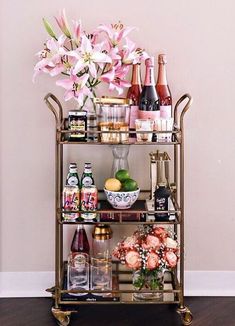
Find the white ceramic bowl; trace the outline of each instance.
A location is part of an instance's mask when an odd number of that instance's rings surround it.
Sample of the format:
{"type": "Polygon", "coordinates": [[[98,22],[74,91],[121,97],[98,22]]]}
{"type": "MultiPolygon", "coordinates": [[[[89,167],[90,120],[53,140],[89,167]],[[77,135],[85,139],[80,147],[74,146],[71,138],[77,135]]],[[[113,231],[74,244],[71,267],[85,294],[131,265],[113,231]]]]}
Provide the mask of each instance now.
{"type": "Polygon", "coordinates": [[[122,192],[118,192],[110,191],[106,189],[104,189],[105,194],[108,201],[115,209],[128,209],[135,203],[138,198],[140,191],[140,189],[134,190],[136,191],[122,192]]]}

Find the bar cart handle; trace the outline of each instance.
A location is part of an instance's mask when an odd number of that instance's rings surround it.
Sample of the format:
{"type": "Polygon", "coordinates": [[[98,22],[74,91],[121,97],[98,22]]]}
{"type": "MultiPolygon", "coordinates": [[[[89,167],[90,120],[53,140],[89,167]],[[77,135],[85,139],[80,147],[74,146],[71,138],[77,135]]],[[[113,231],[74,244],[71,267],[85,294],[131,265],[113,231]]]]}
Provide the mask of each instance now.
{"type": "Polygon", "coordinates": [[[56,123],[57,128],[59,128],[61,125],[63,121],[63,111],[62,106],[60,102],[56,96],[51,93],[48,93],[44,98],[44,100],[49,109],[51,110],[55,117],[56,123]],[[59,109],[58,112],[55,108],[50,101],[51,98],[57,105],[59,109]]]}
{"type": "Polygon", "coordinates": [[[183,119],[185,114],[188,110],[192,104],[193,103],[193,99],[190,94],[187,93],[182,96],[181,97],[177,102],[174,109],[174,122],[177,127],[178,125],[178,109],[180,104],[186,99],[187,99],[187,102],[184,107],[180,115],[180,128],[182,131],[183,127],[183,119]]]}

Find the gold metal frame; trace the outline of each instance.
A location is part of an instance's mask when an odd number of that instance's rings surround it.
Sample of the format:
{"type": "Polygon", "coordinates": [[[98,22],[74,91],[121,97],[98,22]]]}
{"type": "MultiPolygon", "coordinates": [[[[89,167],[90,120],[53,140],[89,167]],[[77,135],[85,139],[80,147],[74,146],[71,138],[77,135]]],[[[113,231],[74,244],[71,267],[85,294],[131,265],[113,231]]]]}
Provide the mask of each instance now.
{"type": "MultiPolygon", "coordinates": [[[[155,292],[171,293],[175,296],[173,301],[155,301],[139,302],[131,301],[126,302],[123,300],[118,301],[94,302],[80,301],[76,302],[64,301],[62,299],[63,294],[70,292],[63,289],[63,273],[64,269],[63,256],[63,224],[71,224],[62,220],[62,213],[61,196],[63,188],[63,146],[66,144],[82,144],[82,142],[69,142],[64,135],[71,133],[65,126],[66,119],[63,116],[63,109],[61,103],[53,94],[49,93],[44,98],[46,104],[55,117],[55,194],[56,192],[55,201],[55,286],[46,291],[51,292],[55,303],[52,312],[59,325],[66,326],[70,323],[70,316],[73,311],[65,309],[69,305],[77,306],[83,304],[164,304],[178,304],[177,312],[180,314],[183,325],[190,325],[193,319],[192,314],[188,308],[184,305],[184,116],[192,104],[192,97],[188,94],[183,95],[176,104],[174,110],[174,122],[175,128],[171,133],[174,138],[171,142],[135,143],[130,145],[150,145],[154,146],[167,145],[173,145],[174,149],[174,181],[175,187],[172,192],[172,199],[177,217],[176,221],[161,223],[163,222],[123,222],[120,214],[120,222],[101,222],[104,224],[118,224],[122,225],[131,224],[169,224],[174,226],[174,230],[180,239],[180,258],[179,268],[172,275],[172,282],[173,288],[169,290],[159,290],[155,292]],[[180,111],[180,105],[186,101],[184,106],[180,111]],[[177,278],[179,272],[179,280],[177,278]]],[[[134,290],[115,290],[111,292],[120,294],[125,293],[134,293],[134,290]]],[[[96,142],[83,142],[87,145],[105,145],[104,143],[96,142]]],[[[114,273],[121,273],[116,265],[114,273]]],[[[99,134],[100,130],[92,132],[99,134]]],[[[146,213],[147,209],[141,212],[146,213]]],[[[92,293],[96,291],[88,291],[92,293]]],[[[163,132],[156,132],[157,134],[163,132]]]]}

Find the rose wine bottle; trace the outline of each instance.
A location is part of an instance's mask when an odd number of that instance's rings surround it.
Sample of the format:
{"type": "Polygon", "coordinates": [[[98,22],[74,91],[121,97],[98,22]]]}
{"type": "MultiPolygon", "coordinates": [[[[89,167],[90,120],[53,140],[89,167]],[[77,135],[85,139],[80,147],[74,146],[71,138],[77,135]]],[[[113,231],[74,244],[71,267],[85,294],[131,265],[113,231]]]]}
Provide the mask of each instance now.
{"type": "Polygon", "coordinates": [[[90,248],[87,236],[85,229],[83,225],[78,225],[73,238],[71,245],[71,250],[72,254],[77,255],[85,256],[89,256],[90,248]]]}
{"type": "Polygon", "coordinates": [[[160,117],[166,119],[168,119],[172,117],[172,98],[170,90],[167,82],[166,65],[167,62],[165,54],[159,54],[158,59],[158,66],[159,64],[158,71],[158,75],[156,87],[157,92],[159,97],[160,113],[160,117]]]}
{"type": "MultiPolygon", "coordinates": [[[[135,121],[138,117],[139,106],[140,96],[142,90],[141,81],[140,67],[140,63],[136,63],[138,64],[133,64],[132,73],[131,87],[128,89],[127,98],[131,99],[132,100],[132,104],[130,109],[130,113],[129,130],[131,131],[135,131],[135,121]]],[[[136,134],[132,134],[131,132],[129,137],[131,141],[136,139],[136,134]]]]}
{"type": "Polygon", "coordinates": [[[160,114],[159,103],[158,95],[155,88],[154,71],[154,59],[155,58],[151,57],[147,59],[146,59],[145,63],[146,67],[145,81],[144,84],[140,97],[139,107],[138,118],[143,119],[150,119],[155,120],[160,118],[160,114]]]}

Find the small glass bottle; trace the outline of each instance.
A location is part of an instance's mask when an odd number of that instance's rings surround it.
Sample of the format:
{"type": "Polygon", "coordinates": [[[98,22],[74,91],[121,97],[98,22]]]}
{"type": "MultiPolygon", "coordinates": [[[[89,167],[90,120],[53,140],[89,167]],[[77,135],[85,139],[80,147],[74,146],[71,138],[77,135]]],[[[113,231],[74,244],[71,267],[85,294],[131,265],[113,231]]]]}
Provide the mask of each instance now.
{"type": "Polygon", "coordinates": [[[158,221],[168,221],[169,219],[169,214],[165,212],[166,213],[161,213],[161,211],[168,211],[168,200],[170,196],[171,193],[169,188],[167,187],[165,182],[160,182],[157,186],[154,194],[155,204],[155,211],[159,212],[160,213],[155,213],[155,220],[158,221]]]}
{"type": "MultiPolygon", "coordinates": [[[[90,248],[86,232],[83,225],[78,225],[73,238],[71,245],[71,250],[70,254],[68,258],[67,281],[67,290],[89,290],[89,263],[90,259],[89,255],[90,251],[90,248]]],[[[83,292],[81,293],[70,293],[70,295],[78,296],[82,296],[88,294],[83,292]]]]}
{"type": "Polygon", "coordinates": [[[70,163],[69,167],[69,171],[66,179],[66,185],[74,186],[78,186],[79,188],[79,179],[77,171],[77,164],[75,163],[70,163]]]}
{"type": "Polygon", "coordinates": [[[86,257],[89,256],[90,250],[90,248],[87,236],[85,229],[83,225],[78,225],[73,237],[73,239],[71,245],[71,253],[76,254],[80,254],[86,257]]]}
{"type": "Polygon", "coordinates": [[[92,171],[91,164],[92,163],[85,163],[84,169],[81,179],[81,187],[88,187],[95,184],[92,171]]]}

